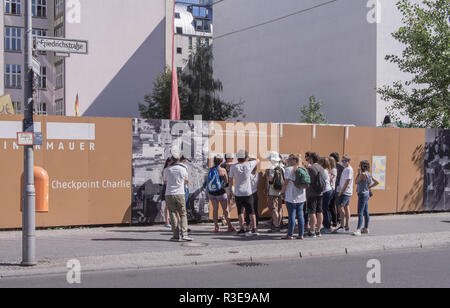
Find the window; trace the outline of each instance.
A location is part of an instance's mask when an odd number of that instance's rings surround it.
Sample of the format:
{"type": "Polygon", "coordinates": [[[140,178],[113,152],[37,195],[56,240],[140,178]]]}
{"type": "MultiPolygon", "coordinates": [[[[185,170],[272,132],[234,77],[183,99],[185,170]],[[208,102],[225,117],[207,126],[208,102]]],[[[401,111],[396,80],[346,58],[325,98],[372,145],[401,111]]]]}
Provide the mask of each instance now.
{"type": "Polygon", "coordinates": [[[45,66],[41,66],[40,71],[40,75],[37,80],[37,84],[39,89],[46,89],[47,87],[47,79],[46,68],[45,66]]]}
{"type": "Polygon", "coordinates": [[[32,0],[32,13],[34,17],[47,17],[47,0],[32,0]]]}
{"type": "Polygon", "coordinates": [[[5,27],[5,50],[10,51],[21,51],[21,37],[22,29],[13,27],[5,27]]]}
{"type": "Polygon", "coordinates": [[[64,100],[62,99],[60,99],[55,101],[55,114],[60,116],[64,116],[65,115],[65,111],[64,100]]]}
{"type": "Polygon", "coordinates": [[[176,29],[176,33],[179,34],[183,34],[183,29],[181,27],[177,27],[176,29]]]}
{"type": "Polygon", "coordinates": [[[182,49],[183,48],[179,47],[177,49],[177,54],[182,54],[182,49]]]}
{"type": "Polygon", "coordinates": [[[176,12],[175,14],[175,18],[178,19],[182,18],[180,17],[180,13],[176,12]]]}
{"type": "Polygon", "coordinates": [[[193,46],[193,37],[190,36],[189,39],[189,49],[192,50],[193,46]]]}
{"type": "Polygon", "coordinates": [[[55,67],[56,71],[56,89],[58,89],[63,88],[64,84],[64,71],[63,62],[61,62],[55,65],[57,66],[55,67]]]}
{"type": "Polygon", "coordinates": [[[5,0],[5,13],[8,14],[20,15],[21,13],[21,0],[5,0]]]}
{"type": "Polygon", "coordinates": [[[10,88],[21,88],[21,65],[11,64],[6,64],[5,67],[5,87],[10,88]]]}
{"type": "Polygon", "coordinates": [[[17,114],[21,114],[22,112],[22,106],[21,102],[15,101],[12,102],[12,104],[16,115],[17,114]]]}
{"type": "Polygon", "coordinates": [[[55,0],[55,17],[57,17],[64,14],[65,7],[64,0],[55,0]]]}
{"type": "Polygon", "coordinates": [[[47,103],[43,102],[36,104],[34,104],[34,113],[37,115],[47,115],[47,103]]]}
{"type": "Polygon", "coordinates": [[[41,29],[33,29],[32,31],[32,35],[35,36],[47,36],[47,30],[41,29]]]}
{"type": "Polygon", "coordinates": [[[54,36],[57,37],[64,37],[64,28],[63,26],[59,26],[55,28],[54,31],[54,36]]]}

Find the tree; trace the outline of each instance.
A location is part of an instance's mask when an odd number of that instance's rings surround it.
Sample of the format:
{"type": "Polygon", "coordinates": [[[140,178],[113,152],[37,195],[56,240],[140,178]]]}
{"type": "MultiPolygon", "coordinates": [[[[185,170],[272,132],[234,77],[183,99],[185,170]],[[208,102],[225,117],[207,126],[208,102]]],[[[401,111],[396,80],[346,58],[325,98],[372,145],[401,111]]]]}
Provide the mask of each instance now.
{"type": "Polygon", "coordinates": [[[402,72],[413,74],[412,79],[405,81],[397,81],[376,90],[384,100],[393,104],[387,110],[393,119],[397,119],[396,110],[400,114],[409,117],[415,126],[422,127],[450,128],[450,99],[449,95],[450,77],[450,0],[423,0],[423,4],[413,4],[408,0],[400,0],[396,5],[403,15],[404,26],[392,34],[394,38],[406,46],[401,56],[393,55],[386,55],[386,60],[397,65],[402,72]]]}
{"type": "MultiPolygon", "coordinates": [[[[154,83],[153,91],[151,95],[145,95],[144,100],[146,104],[139,104],[139,110],[143,118],[150,119],[170,119],[171,101],[172,72],[167,66],[165,72],[158,75],[156,80],[154,83]]],[[[179,87],[180,105],[186,101],[186,91],[181,84],[179,87]]]]}
{"type": "Polygon", "coordinates": [[[301,119],[300,123],[326,124],[328,124],[328,122],[324,113],[323,112],[319,112],[321,107],[322,103],[323,104],[322,100],[317,102],[315,97],[311,96],[309,99],[309,103],[310,104],[301,106],[302,119],[301,119]]]}
{"type": "Polygon", "coordinates": [[[182,117],[188,119],[193,119],[195,115],[202,115],[203,120],[216,120],[221,121],[231,119],[237,119],[244,116],[242,107],[244,102],[242,100],[237,103],[224,101],[219,97],[219,93],[223,91],[223,86],[221,81],[213,78],[213,57],[212,46],[202,43],[196,47],[196,52],[192,52],[187,63],[187,66],[181,77],[181,81],[187,90],[187,100],[186,107],[182,112],[182,117]]]}
{"type": "MultiPolygon", "coordinates": [[[[179,92],[181,115],[181,120],[193,120],[195,115],[202,115],[202,119],[206,121],[214,120],[221,121],[243,117],[243,101],[236,103],[223,101],[218,94],[224,90],[221,81],[213,78],[212,60],[213,61],[212,47],[205,44],[197,46],[196,51],[191,53],[186,68],[179,78],[179,92]]],[[[145,104],[139,104],[139,110],[143,118],[152,119],[170,119],[172,74],[170,68],[166,68],[165,73],[160,74],[155,81],[152,95],[145,95],[145,104]]]]}

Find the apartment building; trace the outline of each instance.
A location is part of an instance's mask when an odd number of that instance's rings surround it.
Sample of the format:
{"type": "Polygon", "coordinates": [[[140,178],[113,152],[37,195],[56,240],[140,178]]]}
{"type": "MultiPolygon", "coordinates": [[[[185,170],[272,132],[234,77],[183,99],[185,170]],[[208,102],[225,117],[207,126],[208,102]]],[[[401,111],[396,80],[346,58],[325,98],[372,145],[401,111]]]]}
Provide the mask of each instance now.
{"type": "MultiPolygon", "coordinates": [[[[157,75],[164,71],[166,49],[165,45],[166,33],[166,4],[170,4],[170,0],[51,0],[32,0],[33,12],[33,34],[37,36],[63,37],[73,39],[87,40],[89,44],[87,56],[73,54],[67,57],[56,56],[54,52],[35,52],[36,56],[41,65],[41,74],[37,81],[37,90],[35,96],[35,114],[62,115],[75,116],[75,102],[78,94],[79,99],[80,115],[93,116],[132,117],[139,116],[138,104],[144,100],[144,95],[150,93],[157,75]]],[[[23,113],[24,33],[24,20],[25,0],[1,0],[0,26],[4,29],[1,33],[0,57],[2,85],[4,89],[0,88],[0,94],[10,94],[17,113],[23,113]]]]}
{"type": "Polygon", "coordinates": [[[211,44],[213,35],[213,11],[212,0],[192,1],[182,0],[176,2],[175,9],[175,27],[174,31],[175,57],[175,66],[179,74],[186,67],[190,54],[195,51],[196,47],[201,44],[211,44]]]}

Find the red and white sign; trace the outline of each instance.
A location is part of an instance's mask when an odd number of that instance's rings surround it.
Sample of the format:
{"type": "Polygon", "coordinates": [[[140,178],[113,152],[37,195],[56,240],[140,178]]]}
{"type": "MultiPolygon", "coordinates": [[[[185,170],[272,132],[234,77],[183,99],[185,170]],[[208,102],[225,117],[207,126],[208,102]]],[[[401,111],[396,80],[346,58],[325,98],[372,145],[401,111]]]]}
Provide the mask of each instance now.
{"type": "Polygon", "coordinates": [[[33,146],[34,142],[34,133],[28,132],[18,132],[17,135],[17,145],[22,146],[33,146]]]}

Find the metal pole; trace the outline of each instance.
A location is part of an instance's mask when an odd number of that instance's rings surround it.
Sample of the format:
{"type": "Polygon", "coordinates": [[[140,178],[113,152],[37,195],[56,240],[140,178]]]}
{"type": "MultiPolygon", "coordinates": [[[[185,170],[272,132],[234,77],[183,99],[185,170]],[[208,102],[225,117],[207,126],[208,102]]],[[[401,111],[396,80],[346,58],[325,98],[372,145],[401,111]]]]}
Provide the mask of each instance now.
{"type": "MultiPolygon", "coordinates": [[[[35,251],[36,247],[35,226],[35,197],[34,174],[34,157],[33,146],[24,146],[24,181],[22,222],[23,238],[22,244],[23,252],[21,266],[32,266],[37,264],[35,251]]],[[[34,132],[33,123],[33,102],[32,93],[33,83],[32,56],[32,0],[25,0],[25,24],[24,73],[24,110],[23,131],[34,132]]]]}

